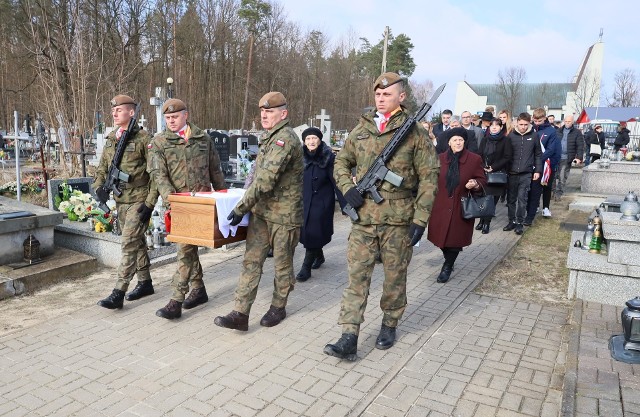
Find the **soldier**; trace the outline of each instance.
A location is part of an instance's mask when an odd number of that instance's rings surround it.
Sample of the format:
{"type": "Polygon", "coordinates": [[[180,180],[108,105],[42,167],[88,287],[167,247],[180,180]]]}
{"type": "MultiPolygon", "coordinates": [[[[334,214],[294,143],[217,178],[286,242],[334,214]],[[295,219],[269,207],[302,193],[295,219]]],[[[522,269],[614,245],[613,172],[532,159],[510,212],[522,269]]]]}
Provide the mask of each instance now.
{"type": "Polygon", "coordinates": [[[287,105],[285,97],[279,92],[269,92],[259,100],[262,127],[268,131],[260,142],[260,151],[255,162],[256,168],[253,181],[228,218],[232,225],[238,225],[245,213],[252,212],[249,222],[242,273],[235,294],[235,309],[225,316],[216,317],[214,323],[219,326],[232,329],[247,331],[250,310],[256,296],[264,262],[270,247],[273,248],[275,273],[274,288],[271,306],[260,322],[262,326],[271,327],[280,323],[286,316],[285,308],[289,294],[294,288],[293,254],[299,239],[302,216],[303,154],[301,142],[289,125],[287,105]]]}
{"type": "MultiPolygon", "coordinates": [[[[107,298],[99,301],[98,305],[110,309],[122,309],[126,291],[134,274],[137,274],[138,282],[133,291],[125,296],[129,302],[154,293],[152,282],[149,270],[150,263],[144,235],[158,195],[147,171],[148,147],[151,137],[147,132],[135,126],[129,134],[125,150],[119,169],[130,175],[129,182],[119,184],[123,195],[115,197],[121,236],[121,245],[122,257],[117,273],[118,277],[115,288],[107,298]]],[[[114,123],[119,128],[108,135],[96,174],[95,183],[95,193],[99,201],[104,204],[109,198],[109,192],[101,188],[106,180],[118,141],[134,115],[136,104],[132,98],[126,95],[118,95],[111,100],[114,123]]]]}
{"type": "MultiPolygon", "coordinates": [[[[189,114],[185,103],[178,99],[168,99],[162,107],[167,129],[155,136],[149,146],[150,150],[148,169],[152,176],[165,205],[168,205],[168,194],[179,192],[199,192],[217,190],[226,189],[218,154],[208,134],[193,124],[187,121],[189,114]]],[[[190,309],[208,301],[208,296],[202,279],[203,273],[198,254],[198,245],[177,243],[177,270],[173,277],[173,294],[168,304],[156,312],[157,316],[168,319],[181,318],[182,308],[190,309]],[[192,289],[187,298],[185,296],[189,290],[190,280],[192,289]]]]}
{"type": "Polygon", "coordinates": [[[361,179],[396,131],[408,117],[405,109],[401,104],[406,97],[405,82],[397,73],[388,72],[381,75],[374,83],[376,109],[364,114],[357,125],[350,133],[343,148],[336,157],[334,175],[338,187],[350,205],[358,210],[359,220],[353,222],[347,249],[349,286],[344,290],[338,324],[342,324],[342,336],[336,343],[326,345],[324,349],[325,354],[352,361],[356,359],[357,343],[360,326],[363,320],[374,264],[379,253],[385,274],[380,306],[384,313],[381,328],[376,341],[376,348],[385,350],[392,347],[395,341],[397,324],[404,312],[406,304],[406,277],[414,246],[421,238],[428,222],[436,190],[439,170],[438,157],[426,130],[419,123],[414,126],[386,166],[404,179],[398,188],[384,181],[379,184],[379,191],[384,200],[378,205],[368,195],[363,198],[352,182],[352,168],[356,168],[356,179],[361,179]],[[412,190],[418,190],[415,198],[412,190]]]}

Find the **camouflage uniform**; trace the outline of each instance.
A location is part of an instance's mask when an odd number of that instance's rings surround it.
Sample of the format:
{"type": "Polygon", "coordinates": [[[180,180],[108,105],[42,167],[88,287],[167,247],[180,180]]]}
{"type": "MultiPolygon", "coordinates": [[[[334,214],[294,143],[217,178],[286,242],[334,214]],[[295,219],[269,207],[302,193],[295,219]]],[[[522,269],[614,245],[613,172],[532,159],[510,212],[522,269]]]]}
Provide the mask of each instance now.
{"type": "MultiPolygon", "coordinates": [[[[396,187],[385,181],[380,184],[379,189],[384,201],[377,205],[368,195],[358,210],[359,220],[353,223],[347,252],[349,283],[343,294],[339,323],[343,325],[343,333],[358,334],[360,325],[363,321],[376,256],[379,254],[383,264],[385,275],[380,306],[384,313],[383,324],[395,328],[405,309],[406,303],[406,275],[413,251],[408,234],[410,222],[426,227],[435,195],[439,170],[439,161],[427,133],[422,126],[417,124],[387,164],[388,168],[403,178],[402,186],[396,187]],[[413,197],[412,190],[417,190],[417,197],[413,197]]],[[[340,190],[345,193],[354,186],[351,175],[352,168],[356,168],[356,178],[361,179],[407,116],[404,108],[391,117],[383,134],[379,132],[374,120],[375,110],[363,115],[359,123],[350,133],[343,148],[338,154],[335,161],[334,176],[340,190]]]]}
{"type": "MultiPolygon", "coordinates": [[[[218,190],[226,188],[218,154],[208,134],[193,124],[187,123],[191,131],[187,141],[168,129],[156,135],[150,145],[150,156],[148,164],[148,169],[152,176],[163,201],[168,205],[168,197],[170,193],[211,191],[213,184],[213,189],[218,190]]],[[[177,258],[178,268],[173,278],[174,291],[171,298],[176,301],[183,302],[186,294],[189,290],[189,279],[194,289],[203,287],[202,276],[202,269],[199,259],[197,246],[177,243],[177,258]]]]}
{"type": "MultiPolygon", "coordinates": [[[[126,291],[134,274],[137,274],[138,281],[145,281],[151,279],[149,268],[150,263],[144,234],[149,223],[141,223],[137,209],[144,204],[152,208],[157,201],[158,193],[147,171],[148,147],[151,137],[149,133],[136,127],[128,140],[119,169],[131,176],[128,183],[120,182],[120,188],[123,194],[119,197],[115,196],[119,224],[121,232],[121,244],[122,258],[117,272],[118,278],[115,289],[126,291]]],[[[96,172],[95,188],[101,187],[105,182],[117,146],[116,131],[112,132],[107,136],[100,162],[96,172]]]]}
{"type": "Polygon", "coordinates": [[[258,286],[262,273],[262,267],[270,247],[273,247],[275,273],[272,303],[274,307],[281,308],[286,306],[288,295],[294,286],[293,254],[299,238],[302,214],[303,158],[302,144],[285,119],[272,128],[261,140],[259,153],[255,162],[256,168],[253,181],[234,210],[237,214],[251,212],[247,234],[246,249],[243,262],[243,269],[235,295],[235,310],[248,315],[256,296],[258,286]]]}

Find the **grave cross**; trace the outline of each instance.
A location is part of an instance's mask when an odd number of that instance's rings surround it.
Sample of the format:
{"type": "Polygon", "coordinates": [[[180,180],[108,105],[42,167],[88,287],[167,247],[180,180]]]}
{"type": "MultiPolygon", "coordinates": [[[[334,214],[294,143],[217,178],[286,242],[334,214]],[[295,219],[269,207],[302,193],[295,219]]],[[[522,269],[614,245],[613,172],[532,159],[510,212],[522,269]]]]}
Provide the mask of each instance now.
{"type": "Polygon", "coordinates": [[[145,124],[147,120],[144,116],[143,114],[139,119],[138,122],[140,127],[143,129],[145,128],[145,124]]]}
{"type": "Polygon", "coordinates": [[[322,108],[320,114],[315,116],[320,122],[320,129],[323,134],[323,141],[329,145],[330,145],[331,126],[330,115],[326,114],[326,110],[322,108]]]}

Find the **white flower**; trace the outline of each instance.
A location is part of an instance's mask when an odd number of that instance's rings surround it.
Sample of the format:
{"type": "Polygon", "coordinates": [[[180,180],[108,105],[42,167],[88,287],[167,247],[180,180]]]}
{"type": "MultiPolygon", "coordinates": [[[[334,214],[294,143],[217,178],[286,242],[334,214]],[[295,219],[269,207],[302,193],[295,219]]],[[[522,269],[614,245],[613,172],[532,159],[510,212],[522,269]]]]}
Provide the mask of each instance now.
{"type": "Polygon", "coordinates": [[[73,207],[73,211],[76,215],[81,216],[85,211],[85,210],[82,205],[78,204],[73,207]]]}
{"type": "Polygon", "coordinates": [[[68,199],[69,203],[73,206],[75,206],[81,203],[81,199],[74,195],[73,195],[68,199]]]}
{"type": "Polygon", "coordinates": [[[68,202],[70,201],[62,201],[59,205],[59,210],[61,211],[65,211],[72,205],[68,202]]]}

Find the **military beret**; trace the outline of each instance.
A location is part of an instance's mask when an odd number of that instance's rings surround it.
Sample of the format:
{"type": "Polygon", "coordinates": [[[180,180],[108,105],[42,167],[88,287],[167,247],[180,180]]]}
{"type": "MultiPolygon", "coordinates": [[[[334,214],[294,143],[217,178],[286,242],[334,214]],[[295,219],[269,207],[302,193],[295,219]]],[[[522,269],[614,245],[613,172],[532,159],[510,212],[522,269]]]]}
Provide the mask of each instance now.
{"type": "Polygon", "coordinates": [[[446,141],[448,143],[450,139],[454,136],[459,136],[463,138],[466,142],[468,140],[467,131],[468,130],[462,127],[457,127],[455,128],[451,128],[447,130],[443,133],[443,137],[446,141]]]}
{"type": "Polygon", "coordinates": [[[399,74],[392,72],[385,72],[376,79],[373,86],[374,91],[379,88],[381,89],[385,89],[390,86],[399,82],[403,81],[403,78],[399,74]]]}
{"type": "Polygon", "coordinates": [[[321,139],[323,138],[323,134],[322,134],[321,130],[315,127],[309,127],[302,132],[302,140],[304,141],[305,138],[310,135],[314,135],[321,139]]]}
{"type": "Polygon", "coordinates": [[[117,95],[110,102],[112,107],[114,107],[127,104],[136,105],[136,103],[132,97],[125,95],[117,95]]]}
{"type": "Polygon", "coordinates": [[[280,107],[287,104],[286,99],[282,93],[278,92],[269,92],[262,97],[259,102],[259,107],[267,109],[280,107]]]}
{"type": "Polygon", "coordinates": [[[162,109],[162,113],[165,114],[173,113],[185,110],[187,109],[187,107],[185,103],[178,99],[172,98],[164,102],[162,109]]]}

